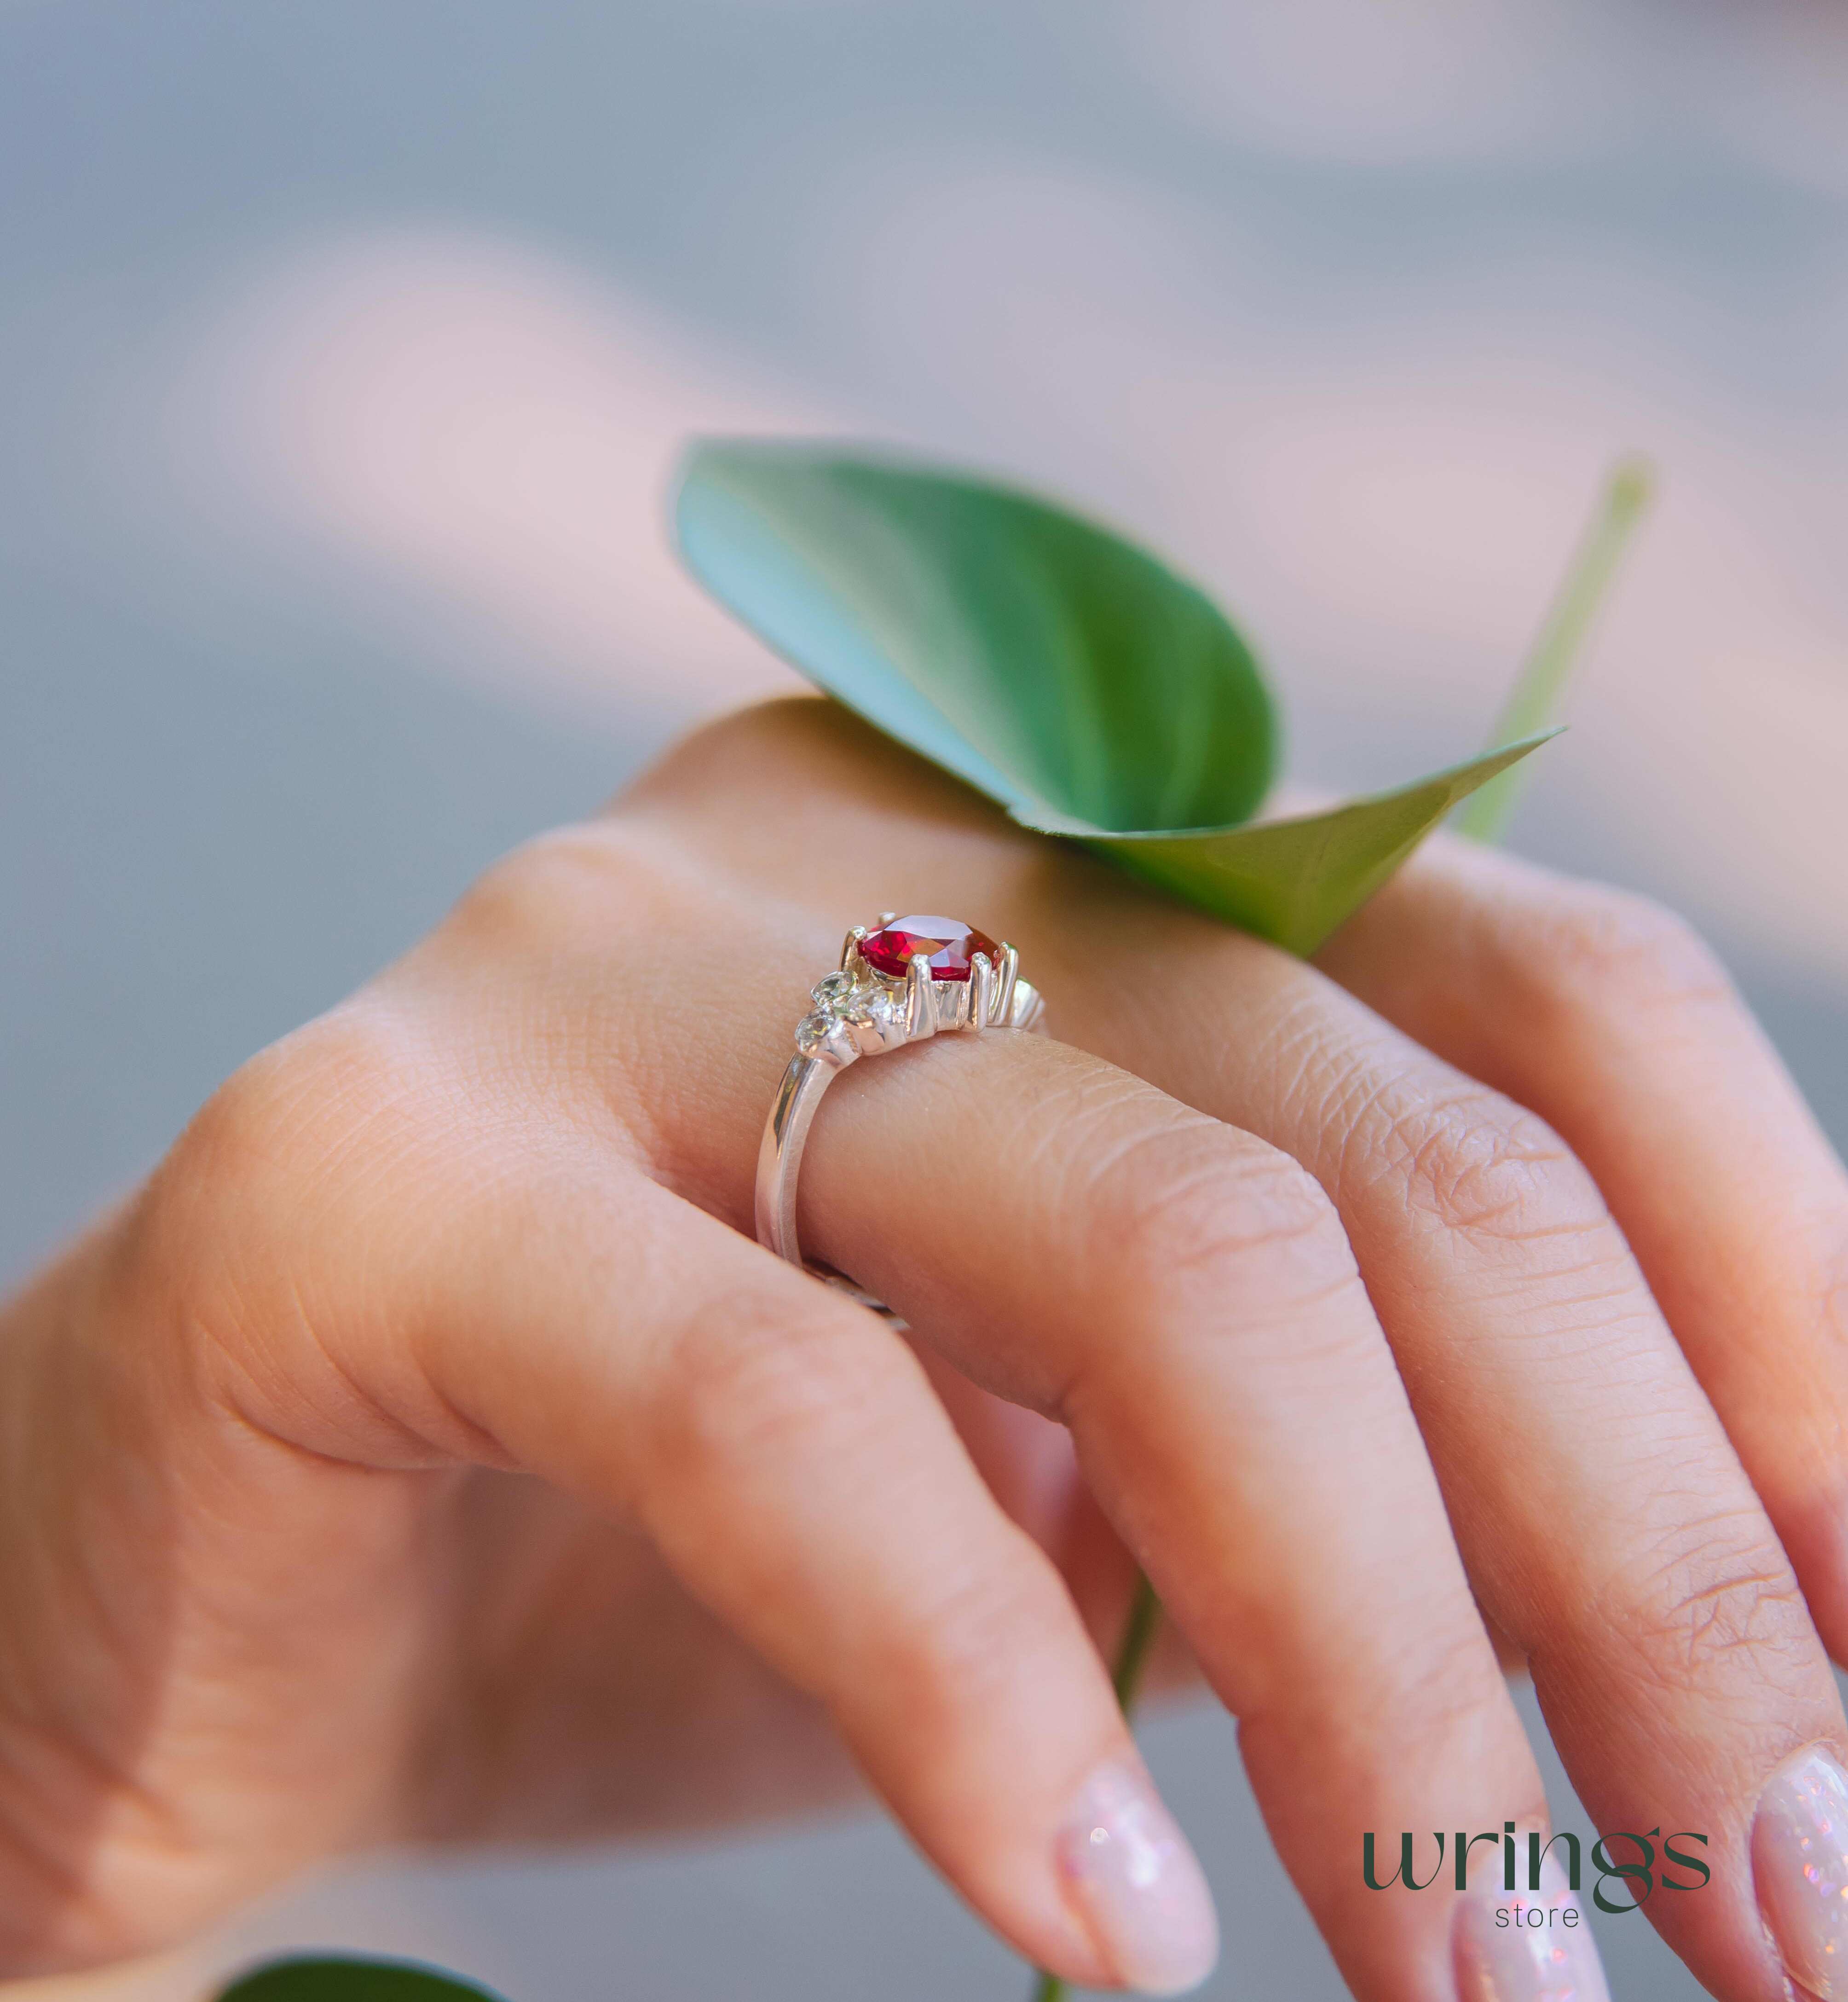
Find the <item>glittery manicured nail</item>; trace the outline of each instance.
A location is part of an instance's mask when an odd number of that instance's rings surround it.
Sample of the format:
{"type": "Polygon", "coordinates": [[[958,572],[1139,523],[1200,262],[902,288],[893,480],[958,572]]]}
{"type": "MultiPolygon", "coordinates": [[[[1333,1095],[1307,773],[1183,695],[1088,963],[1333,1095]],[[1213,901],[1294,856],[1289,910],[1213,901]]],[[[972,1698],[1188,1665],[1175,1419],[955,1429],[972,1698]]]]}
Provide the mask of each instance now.
{"type": "Polygon", "coordinates": [[[1212,1970],[1219,1956],[1219,1927],[1212,1896],[1194,1854],[1145,1774],[1132,1766],[1114,1763],[1098,1769],[1085,1784],[1058,1833],[1055,1844],[1058,1867],[1069,1898],[1102,1957],[1120,1981],[1147,1993],[1177,1995],[1199,1984],[1212,1970]]]}
{"type": "Polygon", "coordinates": [[[1512,1892],[1484,1886],[1459,1899],[1453,1924],[1455,1971],[1463,2002],[1609,2002],[1609,1992],[1585,1903],[1571,1889],[1556,1857],[1549,1851],[1541,1867],[1540,1889],[1512,1892]]]}
{"type": "Polygon", "coordinates": [[[1789,1760],[1775,1772],[1760,1799],[1752,1832],[1752,1869],[1760,1912],[1789,1975],[1822,2002],[1841,2002],[1848,1997],[1848,1772],[1822,1746],[1811,1746],[1789,1760]]]}

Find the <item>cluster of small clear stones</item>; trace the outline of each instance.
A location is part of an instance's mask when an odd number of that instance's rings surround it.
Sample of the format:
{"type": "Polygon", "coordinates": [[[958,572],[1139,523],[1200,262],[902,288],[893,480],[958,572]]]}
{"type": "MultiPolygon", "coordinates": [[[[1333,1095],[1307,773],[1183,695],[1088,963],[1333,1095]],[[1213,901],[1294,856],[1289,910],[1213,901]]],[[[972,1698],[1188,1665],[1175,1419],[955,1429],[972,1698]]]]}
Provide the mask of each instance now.
{"type": "Polygon", "coordinates": [[[796,1048],[804,1055],[812,1055],[837,1027],[844,1024],[873,1024],[888,1027],[902,1011],[902,1003],[884,983],[873,978],[858,982],[842,970],[828,975],[811,990],[815,1009],[800,1022],[795,1032],[796,1048]]]}

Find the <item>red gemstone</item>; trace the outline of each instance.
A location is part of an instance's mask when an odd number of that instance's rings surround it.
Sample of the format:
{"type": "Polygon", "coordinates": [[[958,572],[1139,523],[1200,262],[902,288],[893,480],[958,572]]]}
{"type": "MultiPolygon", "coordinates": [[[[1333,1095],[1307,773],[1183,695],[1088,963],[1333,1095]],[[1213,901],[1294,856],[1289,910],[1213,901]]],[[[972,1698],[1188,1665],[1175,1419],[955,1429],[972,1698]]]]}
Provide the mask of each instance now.
{"type": "Polygon", "coordinates": [[[931,915],[901,917],[862,940],[859,948],[863,958],[880,974],[898,981],[906,978],[912,960],[922,958],[936,981],[967,982],[971,978],[972,959],[980,952],[998,969],[1001,950],[986,935],[952,919],[931,915]]]}

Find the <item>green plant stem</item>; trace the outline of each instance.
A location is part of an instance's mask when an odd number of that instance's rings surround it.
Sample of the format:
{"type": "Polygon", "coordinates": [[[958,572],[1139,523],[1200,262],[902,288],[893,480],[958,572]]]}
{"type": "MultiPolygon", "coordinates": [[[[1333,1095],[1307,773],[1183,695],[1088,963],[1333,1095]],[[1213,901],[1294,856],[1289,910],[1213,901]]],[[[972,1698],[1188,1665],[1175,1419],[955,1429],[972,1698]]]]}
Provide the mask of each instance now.
{"type": "Polygon", "coordinates": [[[1126,1719],[1131,1717],[1159,1621],[1160,1603],[1146,1576],[1138,1571],[1135,1591],[1120,1641],[1112,1672],[1113,1688],[1126,1719]]]}
{"type": "MultiPolygon", "coordinates": [[[[1619,462],[1609,475],[1599,502],[1488,741],[1493,747],[1536,734],[1555,724],[1564,692],[1596,612],[1603,600],[1630,539],[1653,497],[1654,476],[1647,462],[1634,457],[1619,462]]],[[[1512,769],[1485,783],[1461,806],[1454,821],[1459,832],[1491,844],[1501,836],[1527,779],[1525,766],[1512,769]]]]}
{"type": "MultiPolygon", "coordinates": [[[[1126,1720],[1131,1718],[1159,1623],[1160,1603],[1146,1576],[1138,1571],[1132,1599],[1119,1641],[1112,1671],[1113,1687],[1126,1720]]],[[[1033,2002],[1064,2002],[1069,1990],[1063,1979],[1041,1970],[1033,1990],[1033,2002]]]]}

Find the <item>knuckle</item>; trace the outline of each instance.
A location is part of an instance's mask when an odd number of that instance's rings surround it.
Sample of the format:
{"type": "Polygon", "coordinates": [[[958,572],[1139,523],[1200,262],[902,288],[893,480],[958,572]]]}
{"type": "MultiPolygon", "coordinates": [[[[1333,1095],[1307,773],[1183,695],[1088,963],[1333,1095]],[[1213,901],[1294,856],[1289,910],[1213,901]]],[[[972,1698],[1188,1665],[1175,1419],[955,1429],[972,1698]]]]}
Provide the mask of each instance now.
{"type": "Polygon", "coordinates": [[[1598,1185],[1560,1136],[1543,1119],[1501,1092],[1407,1045],[1383,1053],[1370,1042],[1340,1043],[1289,1052],[1286,1072],[1293,1116],[1333,1138],[1330,1180],[1344,1210],[1379,1214],[1383,1207],[1402,1206],[1413,1232],[1431,1229],[1466,1247],[1472,1239],[1487,1250],[1544,1247],[1546,1268],[1560,1275],[1579,1269],[1616,1282],[1621,1247],[1598,1185]]]}
{"type": "Polygon", "coordinates": [[[1431,1606],[1430,1620],[1414,1630],[1400,1622],[1396,1643],[1376,1633],[1365,1676],[1356,1676],[1351,1646],[1296,1646],[1236,1692],[1241,1728],[1274,1731],[1320,1756],[1362,1766],[1375,1759],[1383,1742],[1393,1746],[1396,1756],[1412,1769],[1459,1770],[1480,1763],[1486,1749],[1505,1743],[1518,1728],[1511,1714],[1506,1685],[1480,1619],[1468,1602],[1431,1606]]]}
{"type": "Polygon", "coordinates": [[[1383,1738],[1403,1748],[1413,1762],[1452,1766],[1458,1746],[1478,1747],[1506,1727],[1506,1687],[1479,1620],[1449,1620],[1421,1636],[1416,1656],[1389,1665],[1376,1685],[1382,1689],[1379,1714],[1360,1724],[1361,1742],[1376,1746],[1383,1738]]]}
{"type": "Polygon", "coordinates": [[[1485,1087],[1463,1086],[1442,1097],[1399,1092],[1389,1094],[1352,1129],[1344,1170],[1373,1181],[1389,1175],[1400,1184],[1408,1205],[1452,1236],[1505,1246],[1599,1234],[1608,1226],[1608,1212],[1595,1184],[1560,1139],[1539,1118],[1485,1087]]]}
{"type": "Polygon", "coordinates": [[[1459,1616],[1435,1621],[1421,1635],[1417,1659],[1407,1665],[1401,1679],[1413,1715],[1438,1721],[1480,1716],[1486,1708],[1497,1707],[1505,1690],[1486,1634],[1472,1604],[1465,1600],[1459,1616]]]}
{"type": "Polygon", "coordinates": [[[1084,1200],[1069,1205],[1082,1239],[1089,1289],[1104,1310],[1086,1317],[1098,1337],[1075,1355],[1072,1374],[1055,1404],[1074,1419],[1100,1390],[1108,1402],[1125,1369],[1140,1376],[1152,1348],[1171,1355],[1201,1341],[1241,1349],[1247,1363],[1312,1370],[1348,1368],[1381,1345],[1367,1312],[1317,1313],[1321,1304],[1346,1292],[1360,1299],[1361,1281],[1340,1217],[1320,1184],[1291,1156],[1204,1120],[1198,1126],[1166,1127],[1116,1150],[1093,1167],[1084,1200]]]}
{"type": "Polygon", "coordinates": [[[652,1461],[657,1467],[699,1475],[717,1466],[737,1470],[827,1449],[829,1439],[861,1436],[880,1406],[888,1358],[884,1345],[864,1338],[842,1341],[828,1301],[818,1300],[806,1312],[802,1306],[742,1288],[715,1297],[674,1336],[654,1411],[652,1461]]]}
{"type": "Polygon", "coordinates": [[[827,741],[838,720],[833,706],[800,694],[745,706],[706,723],[678,741],[654,768],[649,777],[664,773],[685,786],[730,786],[744,771],[759,769],[766,756],[812,755],[815,747],[827,741]]]}
{"type": "Polygon", "coordinates": [[[887,787],[895,775],[916,784],[901,753],[842,706],[799,695],[779,697],[740,709],[709,722],[679,740],[612,801],[607,811],[617,816],[639,818],[663,809],[699,808],[702,818],[728,816],[741,797],[760,793],[766,771],[797,776],[787,804],[797,811],[804,790],[821,783],[836,793],[858,791],[875,779],[887,787]]]}
{"type": "Polygon", "coordinates": [[[194,1186],[237,1188],[274,1170],[286,1154],[291,1127],[289,1112],[302,1094],[296,1052],[285,1043],[265,1050],[249,1061],[217,1088],[188,1125],[169,1157],[168,1172],[194,1186]]]}
{"type": "Polygon", "coordinates": [[[1679,1524],[1660,1539],[1650,1557],[1623,1572],[1600,1609],[1638,1654],[1647,1681],[1674,1693],[1698,1693],[1736,1663],[1754,1682],[1795,1682],[1806,1667],[1815,1645],[1802,1593],[1780,1547],[1752,1510],[1742,1509],[1679,1524]]]}
{"type": "Polygon", "coordinates": [[[502,965],[511,960],[547,959],[607,935],[613,909],[631,909],[645,923],[669,895],[659,847],[645,828],[605,820],[572,824],[535,836],[490,867],[461,897],[443,929],[450,937],[465,940],[502,965]]]}
{"type": "Polygon", "coordinates": [[[1243,1292],[1310,1270],[1324,1284],[1331,1258],[1343,1271],[1352,1265],[1345,1237],[1332,1203],[1309,1172],[1281,1151],[1205,1124],[1152,1135],[1115,1153],[1100,1170],[1085,1210],[1101,1227],[1095,1240],[1101,1270],[1121,1273],[1136,1294],[1180,1289],[1219,1292],[1229,1284],[1243,1292]]]}
{"type": "Polygon", "coordinates": [[[377,1192],[354,1171],[357,1163],[401,1160],[425,1142],[416,1052],[383,1013],[349,1004],[286,1038],[246,1063],[211,1096],[155,1172],[135,1209],[127,1242],[131,1282],[169,1306],[170,1319],[203,1359],[234,1351],[256,1331],[294,1324],[305,1270],[326,1278],[325,1245],[350,1251],[364,1219],[378,1212],[377,1192]]]}
{"type": "Polygon", "coordinates": [[[660,1029],[678,1001],[669,966],[681,967],[689,940],[700,936],[699,914],[716,915],[711,889],[688,856],[650,824],[604,820],[565,825],[535,838],[494,864],[467,891],[441,926],[387,983],[412,995],[429,1029],[440,1024],[442,1061],[466,1062],[476,1076],[493,1082],[500,1108],[517,1118],[541,1111],[594,1128],[629,1157],[653,1135],[665,1099],[657,1087],[669,1051],[660,1029]]]}
{"type": "Polygon", "coordinates": [[[252,1215],[291,1216],[330,1166],[330,1129],[347,1122],[364,1123],[392,1097],[389,1082],[396,1065],[382,1031],[358,1011],[348,1009],[310,1024],[252,1058],[216,1090],[188,1125],[154,1178],[163,1217],[181,1221],[198,1214],[214,1222],[227,1205],[252,1215]]]}
{"type": "Polygon", "coordinates": [[[894,1658],[884,1669],[888,1683],[908,1683],[905,1709],[922,1718],[933,1708],[965,1715],[990,1709],[1007,1693],[1033,1684],[1036,1669],[1049,1679],[1057,1677],[1065,1630],[1062,1602],[1050,1591],[1034,1589],[1037,1582],[1025,1566],[970,1561],[946,1571],[911,1610],[911,1617],[893,1635],[894,1658]]]}
{"type": "Polygon", "coordinates": [[[1525,957],[1554,1004],[1579,1010],[1674,1006],[1731,998],[1731,982],[1714,953],[1690,923],[1675,911],[1647,897],[1604,885],[1576,884],[1568,887],[1539,912],[1536,933],[1530,935],[1525,957]]]}

